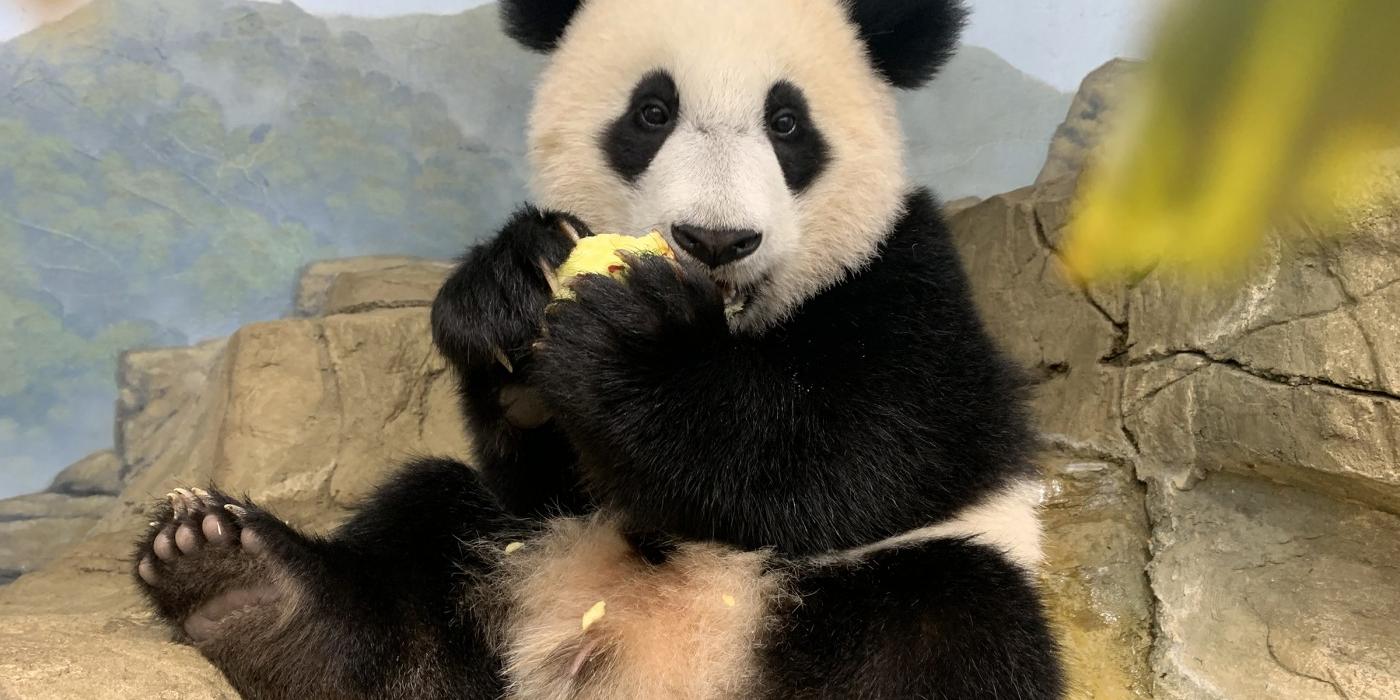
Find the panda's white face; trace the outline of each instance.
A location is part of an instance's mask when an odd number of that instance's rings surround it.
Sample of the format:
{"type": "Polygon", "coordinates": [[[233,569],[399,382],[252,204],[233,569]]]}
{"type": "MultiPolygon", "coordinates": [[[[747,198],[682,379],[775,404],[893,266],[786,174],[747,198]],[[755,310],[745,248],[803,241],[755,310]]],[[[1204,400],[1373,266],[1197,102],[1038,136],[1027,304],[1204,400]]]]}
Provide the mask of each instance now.
{"type": "Polygon", "coordinates": [[[839,0],[587,0],[573,19],[542,78],[530,124],[530,151],[539,203],[578,215],[595,230],[639,234],[659,228],[677,250],[709,266],[716,281],[744,307],[732,320],[737,329],[757,331],[782,318],[798,304],[868,262],[899,213],[906,186],[892,89],[878,76],[865,55],[865,47],[839,0]]]}

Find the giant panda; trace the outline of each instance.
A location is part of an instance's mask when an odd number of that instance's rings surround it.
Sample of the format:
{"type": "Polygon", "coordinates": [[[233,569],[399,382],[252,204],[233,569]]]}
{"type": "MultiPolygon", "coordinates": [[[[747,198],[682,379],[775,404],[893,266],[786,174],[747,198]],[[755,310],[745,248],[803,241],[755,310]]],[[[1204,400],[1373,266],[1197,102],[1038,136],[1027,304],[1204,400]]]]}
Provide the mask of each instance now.
{"type": "Polygon", "coordinates": [[[251,502],[215,490],[177,489],[157,509],[133,560],[134,579],[178,638],[198,648],[248,698],[1058,698],[1064,693],[1058,651],[1034,582],[1040,547],[1023,382],[982,330],[937,200],[905,179],[894,91],[924,85],[952,51],[966,12],[953,0],[504,0],[506,30],[527,47],[549,54],[528,126],[535,203],[516,212],[495,237],[469,250],[434,302],[433,338],[460,378],[476,464],[426,458],[404,466],[329,537],[307,536],[251,502]],[[623,279],[582,277],[570,300],[551,302],[551,274],[582,236],[661,229],[679,258],[635,257],[623,279]]]}

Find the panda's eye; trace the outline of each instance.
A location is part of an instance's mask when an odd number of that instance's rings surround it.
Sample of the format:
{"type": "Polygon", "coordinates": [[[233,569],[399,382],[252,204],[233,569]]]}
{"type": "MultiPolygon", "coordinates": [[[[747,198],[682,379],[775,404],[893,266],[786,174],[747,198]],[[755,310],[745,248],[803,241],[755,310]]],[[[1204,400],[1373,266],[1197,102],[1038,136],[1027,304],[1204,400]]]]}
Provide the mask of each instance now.
{"type": "Polygon", "coordinates": [[[785,110],[776,114],[770,121],[769,127],[772,132],[779,136],[786,137],[790,137],[796,133],[799,125],[796,115],[790,111],[785,110]]]}
{"type": "Polygon", "coordinates": [[[640,125],[649,128],[661,128],[667,126],[671,119],[671,114],[667,106],[659,101],[652,100],[642,104],[637,113],[640,125]]]}

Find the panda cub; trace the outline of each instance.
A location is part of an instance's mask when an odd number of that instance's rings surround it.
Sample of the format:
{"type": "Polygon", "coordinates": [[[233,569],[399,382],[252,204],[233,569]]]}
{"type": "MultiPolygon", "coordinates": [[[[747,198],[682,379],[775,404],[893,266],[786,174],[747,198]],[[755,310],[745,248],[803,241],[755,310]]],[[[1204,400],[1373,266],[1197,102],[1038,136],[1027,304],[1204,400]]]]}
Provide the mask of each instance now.
{"type": "Polygon", "coordinates": [[[505,0],[501,10],[510,35],[552,58],[538,86],[528,134],[537,205],[519,210],[496,237],[470,250],[433,307],[434,340],[459,374],[477,468],[435,458],[406,465],[330,537],[309,537],[249,502],[214,491],[178,489],[159,509],[135,557],[135,580],[178,637],[199,649],[248,698],[1059,698],[1064,691],[1058,652],[1033,581],[1040,550],[1031,444],[1019,376],[990,342],[971,304],[968,285],[934,197],[906,182],[893,90],[924,85],[952,52],[966,13],[952,0],[505,0]],[[570,300],[551,303],[552,271],[590,231],[638,232],[660,229],[680,258],[636,257],[624,279],[581,277],[570,300]]]}

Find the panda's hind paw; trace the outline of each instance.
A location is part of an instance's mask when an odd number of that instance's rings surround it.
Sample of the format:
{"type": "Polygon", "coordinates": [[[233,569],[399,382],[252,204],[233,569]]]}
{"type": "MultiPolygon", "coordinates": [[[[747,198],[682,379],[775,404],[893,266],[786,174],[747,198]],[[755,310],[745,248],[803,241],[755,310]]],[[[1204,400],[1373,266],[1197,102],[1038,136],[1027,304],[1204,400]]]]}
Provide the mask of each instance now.
{"type": "Polygon", "coordinates": [[[197,643],[220,635],[229,622],[270,608],[283,598],[289,578],[285,554],[299,546],[297,534],[279,520],[250,503],[236,500],[216,491],[180,488],[172,491],[154,511],[150,526],[138,547],[135,571],[138,583],[162,617],[197,643]],[[270,540],[278,542],[277,553],[270,551],[270,540]]]}

